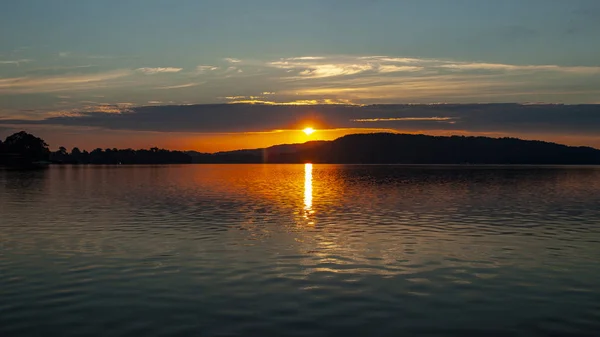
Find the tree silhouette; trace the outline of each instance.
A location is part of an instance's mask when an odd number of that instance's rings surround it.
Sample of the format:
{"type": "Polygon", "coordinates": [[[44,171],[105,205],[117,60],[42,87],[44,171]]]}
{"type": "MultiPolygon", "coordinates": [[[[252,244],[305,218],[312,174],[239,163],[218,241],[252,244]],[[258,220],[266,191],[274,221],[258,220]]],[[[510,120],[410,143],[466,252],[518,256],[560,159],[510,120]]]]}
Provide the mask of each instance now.
{"type": "Polygon", "coordinates": [[[191,163],[192,159],[190,155],[184,152],[178,151],[171,151],[155,147],[150,149],[144,149],[140,150],[109,148],[105,149],[97,148],[90,153],[74,147],[69,154],[66,148],[62,146],[56,151],[52,152],[48,149],[48,145],[41,139],[22,131],[7,138],[5,142],[0,142],[0,164],[12,166],[30,166],[33,162],[50,160],[56,164],[178,164],[191,163]]]}
{"type": "Polygon", "coordinates": [[[3,145],[4,151],[5,153],[18,155],[23,158],[30,161],[45,161],[49,159],[50,151],[46,142],[42,139],[34,136],[24,131],[22,131],[7,137],[3,145]]]}
{"type": "Polygon", "coordinates": [[[73,159],[79,160],[81,158],[82,154],[81,150],[77,147],[75,147],[71,150],[71,154],[70,154],[73,159]]]}
{"type": "Polygon", "coordinates": [[[60,146],[58,151],[52,152],[50,158],[52,161],[57,162],[64,163],[69,162],[69,155],[66,148],[62,146],[60,146]]]}

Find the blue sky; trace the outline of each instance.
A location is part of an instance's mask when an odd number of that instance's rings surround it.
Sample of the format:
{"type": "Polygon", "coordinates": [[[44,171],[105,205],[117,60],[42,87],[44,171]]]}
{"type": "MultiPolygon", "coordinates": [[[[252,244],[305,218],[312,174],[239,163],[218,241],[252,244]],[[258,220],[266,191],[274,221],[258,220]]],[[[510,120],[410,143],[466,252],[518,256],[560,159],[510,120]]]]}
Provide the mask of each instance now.
{"type": "Polygon", "coordinates": [[[173,0],[106,0],[100,1],[82,0],[13,0],[3,6],[0,27],[4,33],[0,41],[5,53],[25,46],[32,48],[30,55],[44,58],[65,51],[79,54],[139,57],[141,61],[152,63],[172,63],[184,68],[226,57],[249,58],[271,58],[321,54],[381,55],[432,58],[449,58],[468,61],[484,61],[496,63],[579,65],[597,65],[600,48],[594,39],[600,25],[595,19],[600,12],[600,4],[594,0],[501,0],[417,0],[397,1],[342,0],[300,1],[270,0],[241,1],[237,0],[173,0]]]}
{"type": "Polygon", "coordinates": [[[10,0],[4,2],[0,17],[0,106],[0,119],[42,119],[60,116],[80,116],[89,113],[122,113],[141,106],[156,106],[246,102],[311,104],[440,103],[526,102],[567,103],[600,103],[600,0],[395,0],[308,0],[304,1],[266,0],[126,0],[10,0]]]}

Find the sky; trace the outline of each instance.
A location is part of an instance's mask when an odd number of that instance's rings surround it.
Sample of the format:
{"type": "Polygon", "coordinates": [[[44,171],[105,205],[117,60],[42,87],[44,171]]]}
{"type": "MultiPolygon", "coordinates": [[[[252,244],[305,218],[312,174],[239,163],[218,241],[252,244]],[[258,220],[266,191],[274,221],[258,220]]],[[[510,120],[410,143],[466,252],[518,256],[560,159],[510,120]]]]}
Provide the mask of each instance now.
{"type": "Polygon", "coordinates": [[[101,0],[7,0],[0,14],[0,117],[0,137],[23,129],[43,137],[53,147],[160,147],[216,151],[319,139],[333,139],[347,133],[383,131],[419,133],[510,136],[600,147],[600,98],[600,1],[594,0],[320,0],[289,1],[285,0],[101,0]],[[298,130],[310,125],[318,130],[309,137],[298,130]],[[484,103],[520,103],[501,105],[484,103]]]}

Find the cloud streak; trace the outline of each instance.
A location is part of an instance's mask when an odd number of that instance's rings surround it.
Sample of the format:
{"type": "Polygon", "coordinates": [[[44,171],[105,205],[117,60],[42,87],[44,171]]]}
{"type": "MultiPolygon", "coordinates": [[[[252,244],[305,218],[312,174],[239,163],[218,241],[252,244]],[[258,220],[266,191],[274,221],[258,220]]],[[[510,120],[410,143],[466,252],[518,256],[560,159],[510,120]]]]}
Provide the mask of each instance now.
{"type": "Polygon", "coordinates": [[[19,66],[24,63],[28,63],[33,61],[30,59],[18,59],[16,60],[0,60],[0,65],[14,65],[19,66]]]}
{"type": "Polygon", "coordinates": [[[216,66],[206,65],[200,65],[196,67],[196,69],[197,73],[202,74],[202,73],[206,73],[212,71],[218,70],[220,68],[216,66]]]}
{"type": "Polygon", "coordinates": [[[142,73],[143,73],[147,75],[153,75],[163,73],[177,73],[183,70],[183,68],[169,67],[161,67],[151,68],[146,67],[142,68],[139,68],[135,70],[142,73]]]}
{"type": "Polygon", "coordinates": [[[515,65],[505,64],[483,63],[451,63],[449,64],[441,64],[439,67],[448,69],[464,71],[475,70],[504,71],[536,71],[559,72],[578,74],[586,75],[587,74],[596,74],[600,73],[600,67],[584,66],[569,66],[547,65],[515,65]]]}
{"type": "Polygon", "coordinates": [[[309,121],[317,129],[336,129],[341,128],[360,129],[382,128],[404,132],[417,132],[474,133],[491,132],[499,135],[518,134],[578,135],[599,137],[600,121],[600,105],[569,105],[471,104],[385,105],[356,106],[342,105],[312,105],[308,107],[301,104],[286,105],[254,104],[178,105],[133,107],[128,103],[108,105],[101,104],[77,111],[71,110],[69,115],[47,118],[43,120],[0,120],[0,124],[21,125],[43,125],[99,127],[106,129],[141,131],[210,133],[221,132],[259,132],[272,130],[297,129],[309,121]]]}
{"type": "MultiPolygon", "coordinates": [[[[104,95],[108,104],[125,99],[137,102],[159,101],[187,103],[223,103],[226,96],[244,96],[228,103],[276,104],[351,104],[360,105],[398,103],[473,102],[552,102],[561,103],[596,102],[600,91],[600,66],[529,65],[388,56],[384,55],[360,56],[340,55],[336,56],[314,55],[259,60],[230,58],[217,60],[215,64],[204,63],[188,70],[178,67],[138,67],[105,71],[107,65],[102,62],[95,67],[67,62],[74,55],[70,55],[54,67],[44,64],[45,68],[34,68],[29,65],[19,67],[3,67],[6,77],[0,77],[0,95],[39,94],[66,91],[78,92],[74,95],[104,95]],[[195,87],[204,83],[203,90],[175,90],[195,87]],[[171,90],[167,96],[156,90],[171,90]]],[[[41,117],[47,109],[62,108],[58,103],[41,97],[38,105],[41,117]]],[[[28,108],[35,108],[34,104],[27,102],[28,108]]]]}
{"type": "Polygon", "coordinates": [[[265,66],[279,71],[280,88],[277,92],[279,96],[307,99],[344,99],[363,104],[409,102],[421,103],[442,102],[500,102],[505,101],[527,102],[529,97],[535,97],[539,100],[550,102],[580,102],[591,101],[593,94],[600,94],[600,67],[589,66],[523,65],[432,59],[425,59],[382,56],[332,56],[306,59],[294,57],[265,62],[265,66]]]}
{"type": "Polygon", "coordinates": [[[187,83],[185,84],[177,85],[165,86],[157,87],[154,89],[165,90],[176,89],[193,87],[196,86],[200,85],[202,83],[187,83]]]}
{"type": "Polygon", "coordinates": [[[131,70],[118,70],[102,73],[54,76],[38,77],[27,77],[5,78],[0,78],[0,94],[16,94],[39,93],[45,93],[65,91],[77,91],[101,88],[111,81],[131,75],[131,70]]]}
{"type": "Polygon", "coordinates": [[[299,57],[285,58],[268,62],[267,66],[296,72],[301,76],[311,77],[315,78],[352,75],[363,72],[381,73],[427,71],[440,73],[446,71],[470,72],[480,70],[500,72],[548,72],[567,73],[583,75],[591,75],[600,73],[600,67],[590,66],[531,65],[521,65],[479,62],[470,62],[447,60],[390,57],[386,56],[363,56],[359,57],[345,56],[335,57],[299,57]]]}
{"type": "Polygon", "coordinates": [[[455,117],[397,117],[395,118],[373,118],[353,119],[350,121],[357,122],[386,122],[407,121],[423,121],[446,122],[450,122],[455,119],[458,119],[455,117]]]}
{"type": "Polygon", "coordinates": [[[419,71],[424,69],[423,67],[413,66],[407,66],[387,65],[382,65],[378,66],[378,71],[382,73],[403,72],[412,72],[419,71]]]}

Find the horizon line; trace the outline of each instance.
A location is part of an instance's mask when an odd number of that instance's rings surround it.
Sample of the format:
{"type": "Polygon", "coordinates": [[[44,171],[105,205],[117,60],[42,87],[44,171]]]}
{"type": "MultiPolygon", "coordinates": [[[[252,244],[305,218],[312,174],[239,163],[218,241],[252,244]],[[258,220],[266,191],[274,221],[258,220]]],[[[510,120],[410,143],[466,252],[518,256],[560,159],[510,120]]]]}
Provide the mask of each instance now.
{"type": "MultiPolygon", "coordinates": [[[[434,135],[423,133],[390,132],[389,132],[371,132],[367,133],[354,133],[341,136],[331,140],[309,140],[304,142],[292,143],[283,143],[265,147],[253,148],[243,148],[232,150],[209,152],[202,152],[195,150],[173,150],[165,148],[161,148],[154,146],[147,148],[140,148],[136,149],[130,148],[115,148],[118,150],[148,150],[154,148],[175,152],[180,152],[184,153],[193,152],[200,154],[216,154],[243,151],[251,151],[266,150],[274,147],[300,145],[309,143],[324,142],[333,142],[344,137],[357,136],[380,135],[388,135],[419,136],[442,138],[460,137],[467,138],[474,138],[503,139],[511,139],[529,142],[538,142],[563,146],[571,148],[588,148],[600,151],[600,148],[596,148],[591,146],[575,146],[537,139],[528,139],[515,137],[501,136],[495,137],[489,136],[467,135],[454,134],[448,135],[434,135]]],[[[113,150],[110,148],[105,148],[97,147],[88,152],[98,149],[104,150],[108,149],[113,150]]],[[[88,151],[75,146],[72,148],[77,148],[81,151],[88,151]]],[[[23,130],[19,132],[29,132],[23,130]]]]}

